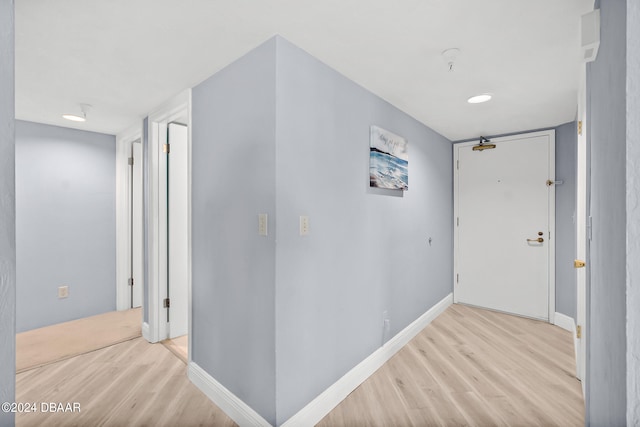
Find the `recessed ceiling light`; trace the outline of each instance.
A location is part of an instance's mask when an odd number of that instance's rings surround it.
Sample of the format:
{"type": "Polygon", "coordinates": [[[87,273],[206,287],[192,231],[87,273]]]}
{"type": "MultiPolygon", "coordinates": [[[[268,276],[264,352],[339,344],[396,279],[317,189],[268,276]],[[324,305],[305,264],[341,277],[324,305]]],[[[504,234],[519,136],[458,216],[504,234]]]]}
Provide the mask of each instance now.
{"type": "Polygon", "coordinates": [[[82,116],[74,114],[63,114],[62,117],[68,120],[79,122],[85,122],[86,120],[86,118],[83,114],[82,116]]]}
{"type": "Polygon", "coordinates": [[[80,114],[71,113],[63,114],[62,116],[63,118],[71,121],[80,122],[85,122],[86,120],[87,112],[91,106],[92,105],[86,104],[80,104],[80,114]]]}
{"type": "Polygon", "coordinates": [[[467,102],[473,104],[482,103],[491,100],[492,96],[493,95],[487,94],[480,94],[482,95],[477,95],[469,98],[467,102]]]}

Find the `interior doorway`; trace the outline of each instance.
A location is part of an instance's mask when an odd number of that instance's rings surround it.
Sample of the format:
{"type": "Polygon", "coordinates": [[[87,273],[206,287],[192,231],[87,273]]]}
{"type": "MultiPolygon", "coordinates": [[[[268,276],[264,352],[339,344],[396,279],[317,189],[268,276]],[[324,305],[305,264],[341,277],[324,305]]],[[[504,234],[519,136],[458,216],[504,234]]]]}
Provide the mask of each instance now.
{"type": "Polygon", "coordinates": [[[120,311],[141,307],[143,303],[144,263],[143,245],[144,241],[143,220],[143,174],[142,131],[141,126],[136,126],[117,136],[116,141],[116,178],[117,182],[116,211],[117,269],[116,302],[116,309],[120,311]]]}
{"type": "Polygon", "coordinates": [[[553,322],[555,310],[555,192],[555,131],[545,131],[492,139],[479,148],[478,142],[455,144],[454,149],[454,227],[455,263],[454,298],[457,302],[522,316],[553,322]]]}
{"type": "Polygon", "coordinates": [[[147,219],[148,223],[148,322],[143,327],[143,336],[152,343],[178,337],[185,337],[180,341],[185,342],[191,327],[191,249],[190,198],[191,177],[190,172],[190,114],[191,92],[187,90],[171,100],[164,106],[149,116],[148,123],[148,154],[149,210],[147,219]]]}

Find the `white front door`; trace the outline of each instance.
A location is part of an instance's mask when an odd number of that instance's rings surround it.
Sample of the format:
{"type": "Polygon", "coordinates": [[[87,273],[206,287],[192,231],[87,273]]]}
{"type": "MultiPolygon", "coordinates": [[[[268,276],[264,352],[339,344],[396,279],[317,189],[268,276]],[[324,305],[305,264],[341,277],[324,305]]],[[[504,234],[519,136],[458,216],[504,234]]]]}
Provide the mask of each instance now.
{"type": "Polygon", "coordinates": [[[553,184],[549,185],[555,178],[555,135],[553,130],[493,139],[496,148],[476,151],[472,147],[478,143],[462,143],[454,146],[455,194],[455,259],[454,298],[458,302],[552,322],[555,309],[554,258],[555,193],[553,184]]]}

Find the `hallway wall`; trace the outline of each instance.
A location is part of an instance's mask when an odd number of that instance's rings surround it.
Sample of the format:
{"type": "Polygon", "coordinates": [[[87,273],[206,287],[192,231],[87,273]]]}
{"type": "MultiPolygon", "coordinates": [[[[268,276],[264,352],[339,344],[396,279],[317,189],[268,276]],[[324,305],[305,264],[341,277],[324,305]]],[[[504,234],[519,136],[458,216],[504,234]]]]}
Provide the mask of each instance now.
{"type": "Polygon", "coordinates": [[[276,160],[277,235],[276,276],[276,408],[278,425],[285,421],[356,365],[452,291],[453,263],[453,170],[451,142],[445,138],[282,38],[277,37],[277,115],[276,160]],[[409,144],[409,190],[404,192],[369,188],[369,138],[371,125],[377,125],[407,139],[409,144]],[[299,236],[299,215],[308,215],[311,230],[307,236],[299,236]],[[391,324],[387,330],[382,323],[384,312],[391,324]]]}
{"type": "Polygon", "coordinates": [[[193,349],[193,361],[272,424],[280,425],[365,358],[452,291],[452,157],[451,142],[281,38],[276,36],[194,88],[192,109],[193,349]],[[409,139],[409,192],[370,189],[369,185],[369,126],[378,125],[409,139]],[[258,213],[269,214],[269,236],[258,236],[258,213]],[[310,217],[310,235],[299,236],[299,215],[310,217]],[[391,324],[387,330],[382,322],[385,311],[391,324]]]}
{"type": "MultiPolygon", "coordinates": [[[[14,154],[15,150],[14,139],[15,94],[14,79],[15,68],[14,54],[15,50],[14,43],[15,24],[14,17],[14,1],[0,1],[0,95],[0,155],[0,402],[15,402],[15,343],[16,271],[15,218],[14,154]]],[[[15,419],[14,414],[0,411],[0,426],[13,426],[15,419]]]]}
{"type": "Polygon", "coordinates": [[[16,120],[16,187],[17,295],[16,327],[18,332],[115,310],[115,136],[16,120]],[[57,290],[60,285],[69,285],[69,298],[57,298],[57,290]]]}
{"type": "Polygon", "coordinates": [[[626,127],[627,137],[626,158],[627,182],[627,307],[627,426],[640,426],[640,262],[640,199],[640,138],[640,2],[634,1],[627,1],[627,104],[626,127]]]}
{"type": "Polygon", "coordinates": [[[626,318],[627,265],[626,170],[626,116],[626,1],[606,1],[596,2],[596,8],[600,8],[601,19],[600,46],[597,59],[587,65],[587,133],[591,150],[591,197],[592,239],[590,243],[591,278],[587,308],[587,329],[588,333],[586,413],[587,425],[598,426],[621,426],[626,424],[627,403],[626,318]]]}

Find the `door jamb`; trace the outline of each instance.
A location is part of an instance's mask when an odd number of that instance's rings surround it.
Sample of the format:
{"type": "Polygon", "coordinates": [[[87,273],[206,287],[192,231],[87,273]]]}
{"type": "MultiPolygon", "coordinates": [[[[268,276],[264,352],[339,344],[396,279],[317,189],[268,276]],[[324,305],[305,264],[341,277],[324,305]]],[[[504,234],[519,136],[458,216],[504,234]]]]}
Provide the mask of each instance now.
{"type": "MultiPolygon", "coordinates": [[[[550,237],[549,241],[554,243],[549,245],[548,298],[548,322],[554,325],[555,317],[555,272],[556,268],[555,261],[555,240],[551,240],[556,238],[555,227],[556,218],[555,211],[555,185],[549,186],[549,227],[550,237]]],[[[453,225],[454,231],[454,266],[453,275],[454,303],[458,302],[455,291],[456,287],[456,277],[458,269],[458,228],[456,225],[456,219],[458,216],[458,170],[459,148],[477,145],[477,141],[460,142],[453,145],[454,199],[453,225]]],[[[550,140],[549,155],[549,180],[555,181],[555,129],[541,131],[515,134],[502,137],[491,138],[491,142],[498,142],[506,140],[521,139],[526,139],[541,136],[549,136],[550,140]]]]}
{"type": "MultiPolygon", "coordinates": [[[[187,280],[188,316],[188,334],[191,335],[192,323],[191,284],[191,133],[191,89],[187,89],[150,114],[148,120],[148,163],[149,167],[148,174],[149,184],[148,229],[149,233],[147,237],[149,250],[148,257],[148,308],[149,312],[147,340],[151,342],[162,341],[168,337],[168,327],[163,306],[163,301],[166,295],[166,267],[166,258],[162,255],[166,250],[166,237],[161,230],[166,230],[166,212],[163,216],[160,208],[163,197],[160,192],[164,185],[160,182],[166,175],[165,167],[161,161],[162,153],[162,146],[166,141],[167,124],[186,114],[188,130],[187,146],[188,166],[188,225],[188,276],[187,280]]],[[[191,359],[191,353],[192,340],[189,338],[189,362],[191,359]]]]}
{"type": "MultiPolygon", "coordinates": [[[[142,121],[117,135],[116,140],[116,309],[120,311],[130,309],[129,298],[130,294],[128,281],[130,273],[129,265],[131,254],[130,238],[131,234],[129,217],[130,213],[130,181],[128,159],[131,155],[132,144],[142,138],[142,121]]],[[[140,278],[138,286],[143,286],[143,278],[140,278]]]]}

